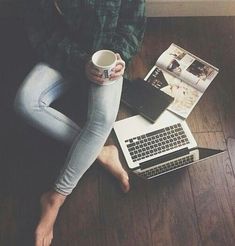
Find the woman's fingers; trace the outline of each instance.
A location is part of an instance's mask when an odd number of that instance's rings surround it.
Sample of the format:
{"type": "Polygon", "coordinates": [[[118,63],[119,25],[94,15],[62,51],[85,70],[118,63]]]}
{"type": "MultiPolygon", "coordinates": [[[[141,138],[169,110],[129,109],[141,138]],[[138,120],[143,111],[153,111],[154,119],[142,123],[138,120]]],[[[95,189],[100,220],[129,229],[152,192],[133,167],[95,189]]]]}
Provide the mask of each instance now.
{"type": "Polygon", "coordinates": [[[89,61],[86,65],[85,70],[87,78],[91,81],[99,84],[103,84],[104,80],[102,77],[102,73],[98,72],[100,71],[94,67],[91,61],[89,61]]]}
{"type": "Polygon", "coordinates": [[[110,80],[115,80],[121,76],[123,76],[125,69],[125,63],[122,59],[120,55],[117,52],[116,56],[117,54],[117,62],[116,66],[113,70],[113,72],[110,77],[110,80]]]}

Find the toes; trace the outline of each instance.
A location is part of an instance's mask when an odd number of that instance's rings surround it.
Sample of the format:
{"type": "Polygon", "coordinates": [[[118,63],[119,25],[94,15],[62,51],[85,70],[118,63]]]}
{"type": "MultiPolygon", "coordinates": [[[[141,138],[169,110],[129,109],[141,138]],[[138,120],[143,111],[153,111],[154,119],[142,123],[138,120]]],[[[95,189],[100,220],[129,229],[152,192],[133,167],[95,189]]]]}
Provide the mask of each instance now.
{"type": "Polygon", "coordinates": [[[35,246],[42,246],[43,244],[43,240],[41,239],[36,238],[35,242],[35,246]]]}
{"type": "Polygon", "coordinates": [[[53,236],[53,234],[51,233],[47,234],[49,235],[40,232],[36,232],[35,235],[35,246],[50,246],[52,242],[53,236]]]}
{"type": "Polygon", "coordinates": [[[124,193],[127,193],[130,189],[129,178],[126,172],[125,175],[123,175],[120,181],[121,183],[121,187],[124,193]]]}
{"type": "Polygon", "coordinates": [[[129,192],[130,188],[130,187],[129,183],[124,184],[122,183],[121,187],[123,192],[125,193],[129,192]]]}
{"type": "Polygon", "coordinates": [[[47,237],[44,241],[44,242],[43,246],[50,246],[52,241],[52,239],[48,238],[47,237]]]}

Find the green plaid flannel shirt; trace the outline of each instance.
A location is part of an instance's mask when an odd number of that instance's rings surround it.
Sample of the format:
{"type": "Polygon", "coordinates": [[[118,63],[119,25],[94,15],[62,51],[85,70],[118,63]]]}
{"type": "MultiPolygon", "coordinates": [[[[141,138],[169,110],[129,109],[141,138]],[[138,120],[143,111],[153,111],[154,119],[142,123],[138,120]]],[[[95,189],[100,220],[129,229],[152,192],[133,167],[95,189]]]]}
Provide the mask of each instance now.
{"type": "Polygon", "coordinates": [[[103,49],[110,49],[121,54],[121,56],[128,64],[131,59],[138,51],[143,38],[146,20],[145,15],[145,0],[116,0],[112,1],[98,0],[56,0],[58,6],[62,13],[61,16],[56,8],[53,0],[29,0],[25,7],[26,12],[25,17],[25,22],[31,43],[40,57],[41,61],[47,62],[48,64],[62,72],[73,72],[82,71],[85,63],[96,50],[103,49]]]}

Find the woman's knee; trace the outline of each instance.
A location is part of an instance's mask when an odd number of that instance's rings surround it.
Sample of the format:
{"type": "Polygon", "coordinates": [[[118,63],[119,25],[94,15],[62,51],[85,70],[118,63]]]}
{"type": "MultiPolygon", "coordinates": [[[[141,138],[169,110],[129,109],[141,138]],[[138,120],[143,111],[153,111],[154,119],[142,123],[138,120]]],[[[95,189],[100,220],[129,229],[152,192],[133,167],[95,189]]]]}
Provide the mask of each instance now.
{"type": "Polygon", "coordinates": [[[103,124],[105,128],[112,128],[117,116],[117,109],[112,108],[114,109],[112,110],[106,111],[104,115],[103,114],[103,119],[102,124],[103,124]]]}
{"type": "Polygon", "coordinates": [[[25,115],[30,115],[33,110],[33,105],[31,100],[31,96],[27,93],[24,92],[23,88],[20,88],[17,93],[14,102],[14,107],[15,111],[21,115],[27,116],[25,115]]]}
{"type": "Polygon", "coordinates": [[[116,119],[116,110],[112,109],[114,110],[105,110],[101,112],[95,112],[92,117],[88,119],[89,130],[97,135],[101,136],[105,136],[110,133],[111,130],[116,119]]]}
{"type": "Polygon", "coordinates": [[[50,68],[45,64],[39,63],[34,67],[26,77],[22,84],[18,90],[15,98],[14,105],[15,110],[21,114],[30,114],[34,111],[44,106],[49,106],[50,102],[52,101],[53,97],[48,95],[47,91],[49,91],[48,88],[53,88],[57,86],[56,82],[61,79],[60,74],[50,68]]]}
{"type": "Polygon", "coordinates": [[[99,106],[95,105],[88,116],[88,121],[90,122],[89,126],[94,126],[94,131],[101,134],[105,134],[111,130],[116,119],[119,107],[120,100],[118,100],[115,98],[113,98],[113,101],[107,100],[102,100],[102,102],[99,102],[99,106]]]}
{"type": "Polygon", "coordinates": [[[100,114],[102,125],[103,123],[104,128],[112,128],[117,116],[119,108],[120,100],[119,96],[118,98],[113,98],[113,102],[109,102],[104,105],[103,106],[103,107],[100,114]]]}

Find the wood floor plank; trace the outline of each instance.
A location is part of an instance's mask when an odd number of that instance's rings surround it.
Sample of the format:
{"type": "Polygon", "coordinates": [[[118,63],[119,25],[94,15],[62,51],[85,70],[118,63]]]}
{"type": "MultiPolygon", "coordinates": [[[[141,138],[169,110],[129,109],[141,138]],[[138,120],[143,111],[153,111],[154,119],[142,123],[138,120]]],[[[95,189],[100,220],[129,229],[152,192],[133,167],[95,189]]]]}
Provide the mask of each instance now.
{"type": "Polygon", "coordinates": [[[3,245],[16,245],[16,239],[17,227],[15,221],[15,212],[14,214],[15,207],[15,203],[13,198],[8,196],[4,196],[4,198],[1,194],[0,201],[0,244],[3,245]]]}
{"type": "MultiPolygon", "coordinates": [[[[235,213],[234,209],[235,203],[235,179],[230,160],[227,151],[217,157],[213,157],[205,161],[203,161],[195,165],[190,166],[189,171],[192,187],[198,222],[202,239],[202,244],[206,246],[209,245],[218,246],[223,245],[230,246],[234,245],[235,237],[235,220],[234,222],[235,213]]],[[[197,141],[201,146],[215,148],[226,149],[226,146],[224,136],[222,132],[218,132],[214,133],[201,133],[195,134],[197,141]]]]}
{"type": "MultiPolygon", "coordinates": [[[[131,189],[128,194],[123,194],[116,179],[109,173],[101,168],[102,174],[100,177],[100,207],[101,225],[104,229],[105,245],[120,246],[140,246],[144,245],[148,246],[152,246],[150,225],[147,200],[146,195],[146,187],[143,183],[128,171],[122,152],[118,153],[121,162],[129,174],[131,189]]],[[[108,139],[107,144],[114,144],[118,147],[117,140],[113,133],[111,138],[108,139]]]]}
{"type": "Polygon", "coordinates": [[[0,239],[1,245],[9,245],[13,246],[24,245],[34,245],[34,232],[36,224],[36,221],[38,221],[39,203],[39,197],[35,194],[31,196],[25,195],[18,195],[7,195],[3,197],[0,201],[1,202],[0,209],[0,239]]]}
{"type": "Polygon", "coordinates": [[[185,169],[160,177],[156,178],[152,181],[150,181],[147,187],[149,209],[152,234],[153,245],[167,245],[171,246],[182,245],[193,245],[197,246],[201,244],[199,229],[197,223],[197,218],[194,207],[194,203],[189,178],[186,169],[185,169]]]}
{"type": "Polygon", "coordinates": [[[122,193],[115,180],[107,173],[106,175],[102,175],[102,181],[100,201],[101,205],[100,207],[102,216],[102,225],[104,226],[105,230],[106,245],[121,246],[126,246],[133,245],[140,246],[144,245],[148,246],[152,246],[151,239],[151,234],[149,221],[148,208],[146,201],[146,192],[143,185],[139,185],[131,183],[131,191],[127,195],[122,193]]]}
{"type": "Polygon", "coordinates": [[[235,173],[235,139],[233,138],[228,138],[227,141],[227,146],[230,158],[234,173],[235,173]]]}
{"type": "Polygon", "coordinates": [[[223,79],[221,84],[218,84],[217,88],[217,95],[216,97],[218,105],[218,111],[220,115],[222,127],[226,138],[230,137],[235,138],[235,129],[234,125],[235,119],[235,108],[233,105],[234,98],[235,92],[235,83],[234,78],[233,80],[235,74],[234,71],[229,70],[232,69],[229,64],[227,64],[228,68],[226,72],[228,73],[223,75],[223,79]]]}
{"type": "Polygon", "coordinates": [[[100,173],[98,168],[95,166],[90,168],[87,172],[79,182],[79,184],[67,200],[62,209],[55,227],[55,239],[52,245],[59,246],[73,246],[77,245],[96,246],[101,246],[105,245],[102,236],[103,236],[102,227],[100,224],[99,192],[99,179],[100,173]]]}
{"type": "Polygon", "coordinates": [[[218,106],[216,100],[216,88],[212,86],[208,88],[208,89],[204,94],[200,100],[187,119],[187,123],[188,123],[192,132],[205,132],[222,131],[222,129],[219,112],[218,111],[218,106]]]}

